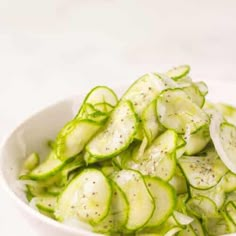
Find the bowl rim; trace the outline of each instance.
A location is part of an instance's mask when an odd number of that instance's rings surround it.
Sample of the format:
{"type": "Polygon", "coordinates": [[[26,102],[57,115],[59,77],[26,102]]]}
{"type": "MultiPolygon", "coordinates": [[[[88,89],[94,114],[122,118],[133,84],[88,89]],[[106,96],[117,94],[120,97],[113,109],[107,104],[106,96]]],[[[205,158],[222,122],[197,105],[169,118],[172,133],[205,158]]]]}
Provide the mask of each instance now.
{"type": "Polygon", "coordinates": [[[28,204],[24,203],[12,190],[8,185],[7,181],[3,173],[3,153],[5,149],[6,144],[17,131],[28,122],[35,117],[44,112],[51,109],[60,104],[74,101],[77,99],[83,99],[86,93],[79,93],[78,95],[74,95],[64,98],[52,103],[47,105],[35,112],[31,114],[24,119],[18,122],[17,125],[10,129],[8,133],[4,135],[0,144],[0,186],[3,190],[10,198],[11,202],[15,205],[19,207],[19,209],[24,211],[28,214],[34,217],[41,222],[45,223],[49,226],[52,226],[67,233],[80,234],[90,236],[98,236],[104,234],[99,234],[82,228],[78,228],[64,224],[61,222],[52,219],[42,214],[34,209],[28,204]]]}

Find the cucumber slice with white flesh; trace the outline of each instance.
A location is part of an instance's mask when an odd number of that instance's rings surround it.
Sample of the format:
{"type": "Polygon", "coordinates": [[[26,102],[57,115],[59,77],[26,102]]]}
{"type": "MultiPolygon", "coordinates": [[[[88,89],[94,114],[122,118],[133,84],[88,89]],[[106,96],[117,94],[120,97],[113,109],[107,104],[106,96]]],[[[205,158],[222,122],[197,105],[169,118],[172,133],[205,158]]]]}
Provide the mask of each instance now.
{"type": "Polygon", "coordinates": [[[198,107],[202,108],[205,102],[205,98],[203,94],[202,94],[197,86],[196,87],[194,83],[192,85],[184,87],[182,89],[190,98],[194,104],[195,103],[198,107]]]}
{"type": "Polygon", "coordinates": [[[85,156],[85,160],[87,163],[91,163],[107,159],[113,157],[117,155],[121,152],[126,149],[133,140],[137,129],[137,124],[138,124],[136,115],[134,112],[132,105],[129,101],[121,102],[113,111],[106,125],[98,134],[93,137],[86,147],[86,151],[89,153],[85,156]]]}
{"type": "Polygon", "coordinates": [[[177,166],[174,176],[170,179],[169,184],[172,185],[175,190],[177,194],[182,194],[187,193],[188,189],[187,182],[184,175],[182,174],[181,170],[177,170],[179,169],[177,166]]]}
{"type": "Polygon", "coordinates": [[[155,203],[147,188],[144,180],[142,176],[139,172],[132,170],[122,170],[112,175],[112,178],[125,194],[127,198],[129,209],[128,220],[125,226],[126,229],[132,231],[137,230],[145,225],[149,220],[152,216],[155,208],[155,203]]]}
{"type": "Polygon", "coordinates": [[[94,230],[95,232],[104,233],[114,233],[119,232],[122,230],[126,223],[128,219],[129,206],[125,195],[119,187],[112,181],[111,180],[112,190],[113,190],[112,194],[112,198],[109,212],[107,216],[97,225],[94,225],[94,230]]]}
{"type": "Polygon", "coordinates": [[[89,120],[75,120],[75,119],[66,124],[66,125],[60,132],[57,137],[55,144],[55,151],[58,156],[61,160],[65,160],[70,158],[73,157],[81,152],[85,146],[89,141],[97,132],[102,126],[103,125],[89,120]]]}
{"type": "Polygon", "coordinates": [[[144,179],[146,183],[147,187],[153,198],[155,202],[155,208],[154,212],[152,216],[146,224],[145,227],[150,227],[157,226],[161,224],[173,213],[176,203],[176,194],[173,188],[167,183],[160,179],[156,177],[153,177],[145,176],[144,179]]]}
{"type": "Polygon", "coordinates": [[[47,196],[43,197],[44,196],[40,197],[33,198],[32,202],[33,201],[34,201],[36,206],[39,210],[45,211],[49,213],[53,213],[54,212],[57,200],[57,198],[52,196],[51,197],[47,196]]]}
{"type": "Polygon", "coordinates": [[[58,158],[54,151],[51,151],[49,155],[44,162],[42,162],[39,166],[29,173],[29,178],[35,180],[43,180],[48,178],[56,174],[57,173],[65,166],[66,162],[59,159],[58,158]]]}
{"type": "Polygon", "coordinates": [[[189,74],[190,70],[190,66],[188,65],[181,65],[177,67],[175,67],[166,72],[165,74],[169,77],[175,80],[178,80],[182,78],[187,76],[189,74]]]}
{"type": "Polygon", "coordinates": [[[222,236],[227,234],[232,233],[235,231],[235,227],[231,221],[225,216],[221,215],[216,216],[218,217],[212,217],[203,219],[203,225],[207,232],[209,236],[216,236],[220,235],[222,236]]]}
{"type": "Polygon", "coordinates": [[[191,197],[202,196],[208,197],[210,199],[215,203],[218,209],[220,209],[223,205],[225,201],[226,197],[225,193],[223,189],[223,188],[220,183],[215,186],[209,189],[205,190],[201,190],[190,187],[190,189],[191,197]]]}
{"type": "Polygon", "coordinates": [[[19,178],[21,179],[28,178],[27,175],[34,169],[39,165],[40,161],[40,159],[37,153],[34,153],[30,154],[24,162],[19,176],[20,176],[19,178]]]}
{"type": "Polygon", "coordinates": [[[176,158],[179,159],[185,152],[186,142],[182,136],[183,135],[179,135],[178,137],[176,151],[176,158]]]}
{"type": "Polygon", "coordinates": [[[222,161],[228,168],[230,170],[234,173],[236,173],[236,160],[235,156],[236,150],[236,128],[235,126],[228,123],[225,123],[222,116],[218,113],[214,113],[211,120],[210,129],[210,134],[216,150],[222,161]]]}
{"type": "Polygon", "coordinates": [[[208,125],[204,125],[204,126],[199,128],[198,130],[191,134],[189,134],[188,129],[184,136],[184,140],[186,141],[185,152],[185,154],[190,156],[198,153],[204,149],[206,147],[210,140],[209,127],[208,125]]]}
{"type": "Polygon", "coordinates": [[[79,119],[84,116],[84,113],[86,113],[86,104],[90,104],[92,105],[102,103],[106,103],[114,107],[115,106],[117,105],[118,99],[114,91],[111,89],[105,86],[97,86],[90,91],[85,98],[79,111],[75,118],[78,119],[79,119]]]}
{"type": "Polygon", "coordinates": [[[164,131],[164,129],[159,122],[157,117],[156,106],[156,99],[149,104],[142,114],[141,118],[142,122],[142,125],[149,144],[157,137],[160,132],[164,131]]]}
{"type": "Polygon", "coordinates": [[[196,217],[192,217],[194,218],[194,220],[191,224],[191,226],[194,231],[196,235],[197,236],[205,236],[205,233],[201,223],[196,217]]]}
{"type": "Polygon", "coordinates": [[[217,217],[218,215],[218,210],[216,204],[210,199],[204,196],[195,196],[197,197],[192,197],[186,204],[188,211],[195,215],[196,217],[201,218],[217,217]]]}
{"type": "Polygon", "coordinates": [[[111,200],[112,194],[112,188],[110,183],[108,179],[104,176],[102,172],[95,169],[89,168],[82,171],[77,177],[72,180],[59,197],[58,202],[56,206],[55,211],[56,218],[60,221],[64,221],[70,219],[76,219],[92,224],[96,224],[102,221],[108,214],[110,207],[111,200]]]}
{"type": "Polygon", "coordinates": [[[157,74],[150,73],[143,76],[133,83],[121,98],[121,101],[127,100],[131,101],[134,106],[134,110],[140,118],[143,112],[146,108],[157,96],[161,91],[168,88],[168,84],[157,74]]]}
{"type": "Polygon", "coordinates": [[[182,156],[178,161],[181,168],[188,181],[191,186],[197,189],[208,189],[218,184],[221,179],[228,171],[228,169],[221,160],[217,154],[214,150],[215,149],[210,149],[204,154],[206,155],[198,156],[182,156]]]}
{"type": "Polygon", "coordinates": [[[164,91],[158,96],[157,101],[157,110],[158,118],[161,124],[166,128],[175,130],[178,133],[182,134],[187,132],[187,129],[190,134],[194,132],[204,125],[208,124],[209,120],[208,115],[195,104],[191,100],[187,95],[182,89],[169,89],[164,91]]]}
{"type": "Polygon", "coordinates": [[[236,174],[231,173],[233,172],[228,172],[222,179],[220,183],[220,185],[224,192],[227,193],[231,192],[236,190],[236,174]]]}
{"type": "Polygon", "coordinates": [[[205,96],[208,94],[208,88],[205,82],[202,81],[194,83],[195,85],[196,86],[197,86],[202,95],[205,96]]]}
{"type": "Polygon", "coordinates": [[[140,171],[143,175],[157,176],[166,181],[170,180],[173,176],[175,171],[176,165],[175,150],[176,148],[178,135],[173,131],[172,130],[168,130],[162,134],[154,140],[150,147],[145,151],[142,158],[136,162],[130,162],[129,164],[129,168],[135,169],[140,171]]]}

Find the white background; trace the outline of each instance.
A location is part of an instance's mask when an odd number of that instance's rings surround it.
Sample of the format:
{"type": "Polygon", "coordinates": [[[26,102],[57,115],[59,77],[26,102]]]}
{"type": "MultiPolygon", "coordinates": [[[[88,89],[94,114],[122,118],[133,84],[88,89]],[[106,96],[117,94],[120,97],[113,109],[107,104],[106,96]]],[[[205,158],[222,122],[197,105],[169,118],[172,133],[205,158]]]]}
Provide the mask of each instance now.
{"type": "MultiPolygon", "coordinates": [[[[111,85],[132,81],[145,72],[154,71],[164,71],[170,66],[186,63],[191,65],[194,79],[209,81],[220,80],[226,83],[236,79],[236,0],[230,0],[167,0],[163,1],[153,0],[64,0],[0,0],[0,141],[17,124],[32,113],[49,104],[70,95],[86,91],[93,86],[104,84],[111,85]]],[[[19,215],[9,201],[5,193],[0,192],[0,235],[13,236],[19,235],[32,236],[37,235],[19,215]]]]}

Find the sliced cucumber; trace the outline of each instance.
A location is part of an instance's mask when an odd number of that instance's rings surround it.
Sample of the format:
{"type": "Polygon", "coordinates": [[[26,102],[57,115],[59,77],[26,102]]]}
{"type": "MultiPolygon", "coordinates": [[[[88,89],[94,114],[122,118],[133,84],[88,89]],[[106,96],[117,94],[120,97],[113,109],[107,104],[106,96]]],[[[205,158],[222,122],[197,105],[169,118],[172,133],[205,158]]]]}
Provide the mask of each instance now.
{"type": "Polygon", "coordinates": [[[156,106],[156,99],[149,104],[142,114],[141,119],[142,119],[142,123],[145,134],[148,140],[149,144],[157,137],[160,132],[164,131],[164,129],[159,122],[157,117],[156,106]]]}
{"type": "Polygon", "coordinates": [[[49,196],[42,197],[44,196],[40,197],[33,198],[33,199],[35,202],[36,207],[40,210],[45,211],[49,213],[54,213],[55,208],[57,200],[57,198],[52,196],[51,197],[49,196]]]}
{"type": "Polygon", "coordinates": [[[34,153],[30,154],[24,162],[19,176],[21,176],[18,178],[23,179],[28,178],[27,175],[34,169],[39,165],[40,161],[39,155],[37,153],[34,153]]]}
{"type": "Polygon", "coordinates": [[[170,180],[173,176],[175,171],[176,166],[175,151],[177,143],[177,139],[178,137],[176,133],[174,131],[168,130],[159,136],[144,153],[142,159],[138,160],[138,162],[133,162],[129,163],[129,167],[140,171],[142,174],[147,175],[160,177],[162,179],[166,181],[170,180]]]}
{"type": "Polygon", "coordinates": [[[55,149],[56,153],[61,160],[65,160],[69,158],[73,157],[81,152],[85,146],[89,141],[97,132],[101,127],[102,125],[98,123],[90,121],[91,120],[73,120],[66,124],[66,125],[60,132],[57,137],[55,145],[55,149]]]}
{"type": "Polygon", "coordinates": [[[202,95],[205,96],[208,94],[208,88],[205,82],[201,81],[200,82],[196,82],[195,85],[196,86],[197,86],[202,95]]]}
{"type": "Polygon", "coordinates": [[[128,219],[129,207],[128,202],[125,195],[119,187],[112,181],[111,180],[112,190],[113,190],[111,203],[109,212],[108,214],[99,224],[94,226],[94,230],[95,232],[104,233],[114,233],[122,231],[128,219]]]}
{"type": "Polygon", "coordinates": [[[236,202],[233,202],[231,201],[227,203],[225,207],[225,209],[226,213],[232,222],[236,225],[236,202]]]}
{"type": "Polygon", "coordinates": [[[162,78],[158,74],[154,74],[150,73],[143,76],[133,83],[130,87],[125,93],[121,99],[122,101],[127,100],[131,101],[134,106],[134,109],[140,118],[143,112],[146,108],[157,96],[161,91],[167,88],[168,88],[168,84],[164,82],[162,78]]]}
{"type": "Polygon", "coordinates": [[[194,132],[204,125],[208,124],[209,120],[208,115],[195,104],[191,100],[187,95],[182,89],[169,89],[164,91],[163,91],[157,99],[157,110],[158,118],[161,124],[166,128],[175,130],[178,133],[186,133],[187,130],[190,134],[194,132]]]}
{"type": "Polygon", "coordinates": [[[58,158],[54,151],[51,151],[49,155],[44,162],[42,162],[39,166],[29,173],[29,178],[35,180],[43,180],[48,178],[56,174],[57,173],[65,166],[66,162],[59,159],[58,158]]]}
{"type": "Polygon", "coordinates": [[[194,83],[189,86],[183,87],[182,90],[191,98],[192,102],[196,104],[197,106],[201,108],[203,107],[205,102],[205,98],[204,96],[196,85],[194,83]]]}
{"type": "Polygon", "coordinates": [[[182,226],[184,226],[188,225],[193,222],[194,219],[191,217],[185,214],[180,213],[182,212],[174,211],[173,216],[178,224],[182,226]]]}
{"type": "Polygon", "coordinates": [[[153,214],[149,221],[146,223],[145,227],[150,227],[157,226],[161,224],[173,213],[176,203],[176,194],[173,188],[167,183],[160,179],[156,177],[153,177],[145,176],[144,180],[145,180],[148,189],[154,199],[155,203],[155,209],[153,214]]]}
{"type": "Polygon", "coordinates": [[[100,222],[108,215],[110,207],[112,193],[112,189],[110,184],[108,180],[100,170],[89,168],[82,171],[77,177],[72,180],[59,197],[55,212],[56,217],[59,221],[63,221],[74,218],[91,224],[96,224],[100,222]]]}
{"type": "Polygon", "coordinates": [[[181,236],[200,236],[198,235],[197,235],[191,225],[189,225],[184,229],[182,230],[176,235],[181,236]]]}
{"type": "Polygon", "coordinates": [[[122,102],[115,108],[110,117],[106,125],[97,135],[93,137],[91,141],[87,144],[86,149],[89,155],[85,156],[85,160],[87,163],[91,163],[113,157],[117,155],[121,152],[126,149],[133,140],[137,129],[137,118],[133,110],[132,104],[128,101],[122,102]]]}
{"type": "Polygon", "coordinates": [[[191,186],[197,189],[208,189],[218,184],[222,177],[226,174],[228,170],[227,168],[218,156],[214,149],[209,149],[205,156],[184,156],[179,159],[178,160],[179,164],[191,186]]]}
{"type": "Polygon", "coordinates": [[[236,150],[236,141],[235,143],[236,137],[236,128],[235,126],[228,123],[225,123],[222,117],[219,113],[214,113],[211,120],[210,129],[210,134],[216,150],[220,157],[223,162],[228,168],[230,170],[234,173],[236,173],[236,160],[235,156],[236,150]]]}
{"type": "Polygon", "coordinates": [[[194,220],[191,224],[191,226],[196,235],[197,236],[205,236],[205,233],[201,223],[196,217],[192,217],[194,218],[194,220]]]}
{"type": "Polygon", "coordinates": [[[155,203],[147,188],[144,180],[142,176],[139,172],[132,170],[123,170],[113,174],[112,178],[122,190],[126,196],[128,201],[129,207],[128,221],[125,226],[126,229],[132,231],[136,230],[144,226],[149,220],[152,216],[155,208],[155,203]]]}
{"type": "Polygon", "coordinates": [[[192,197],[199,196],[203,196],[207,197],[213,201],[216,205],[219,210],[223,205],[225,201],[226,198],[225,193],[222,188],[221,183],[218,183],[217,185],[209,189],[205,190],[201,190],[190,187],[191,198],[192,197]]]}
{"type": "Polygon", "coordinates": [[[85,98],[79,111],[75,118],[78,119],[79,119],[85,115],[83,114],[88,112],[87,111],[86,104],[91,104],[91,105],[103,103],[106,103],[114,107],[117,104],[118,100],[117,96],[116,95],[113,90],[105,86],[97,86],[90,91],[85,98]]]}
{"type": "Polygon", "coordinates": [[[187,205],[186,205],[189,212],[200,218],[218,217],[218,212],[216,204],[211,200],[208,198],[204,196],[195,196],[197,197],[192,197],[187,203],[187,205]]]}
{"type": "Polygon", "coordinates": [[[220,183],[222,190],[226,193],[228,193],[236,190],[236,175],[231,172],[228,172],[222,179],[220,183]]]}
{"type": "Polygon", "coordinates": [[[181,169],[180,171],[178,167],[177,167],[174,175],[170,180],[169,182],[174,188],[177,194],[183,194],[188,192],[188,189],[187,182],[184,175],[182,174],[181,169]]]}
{"type": "Polygon", "coordinates": [[[212,236],[219,235],[223,235],[228,234],[234,232],[234,229],[231,228],[235,226],[232,225],[232,222],[222,215],[219,215],[216,217],[205,218],[203,221],[203,225],[206,230],[208,234],[208,235],[212,236]]]}
{"type": "Polygon", "coordinates": [[[186,142],[185,150],[185,154],[190,156],[198,153],[204,149],[206,147],[210,140],[209,127],[208,125],[204,125],[204,126],[199,128],[198,130],[191,134],[190,134],[187,132],[184,136],[184,138],[186,142]]]}
{"type": "Polygon", "coordinates": [[[182,78],[187,76],[190,71],[190,66],[188,65],[181,65],[177,67],[175,67],[166,72],[166,75],[175,80],[178,80],[182,78]]]}

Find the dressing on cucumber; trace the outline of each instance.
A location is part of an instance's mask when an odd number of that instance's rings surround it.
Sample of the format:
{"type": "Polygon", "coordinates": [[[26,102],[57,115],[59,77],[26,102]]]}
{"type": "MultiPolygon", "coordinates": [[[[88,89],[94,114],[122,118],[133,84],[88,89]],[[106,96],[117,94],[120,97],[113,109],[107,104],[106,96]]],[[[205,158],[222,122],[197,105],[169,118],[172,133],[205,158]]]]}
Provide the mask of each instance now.
{"type": "Polygon", "coordinates": [[[131,86],[126,89],[120,99],[111,88],[104,86],[97,86],[88,93],[74,117],[58,132],[57,136],[48,142],[49,152],[46,158],[30,150],[19,172],[19,180],[24,182],[26,199],[33,208],[46,216],[75,228],[79,228],[105,235],[126,236],[216,236],[236,232],[236,128],[236,108],[226,104],[215,104],[207,100],[208,89],[206,84],[202,81],[194,82],[190,76],[190,66],[182,65],[163,73],[148,73],[136,80],[131,86]]]}

